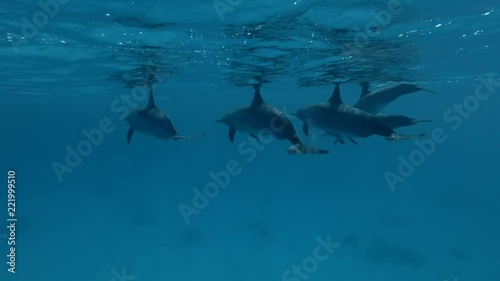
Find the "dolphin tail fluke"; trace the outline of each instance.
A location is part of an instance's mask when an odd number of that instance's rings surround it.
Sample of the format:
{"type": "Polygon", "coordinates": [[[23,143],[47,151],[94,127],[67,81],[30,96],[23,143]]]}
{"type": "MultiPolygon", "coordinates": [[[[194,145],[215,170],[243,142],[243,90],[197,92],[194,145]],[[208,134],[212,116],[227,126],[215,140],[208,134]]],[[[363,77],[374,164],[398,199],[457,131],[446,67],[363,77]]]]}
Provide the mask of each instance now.
{"type": "Polygon", "coordinates": [[[188,139],[192,139],[204,137],[207,134],[205,133],[203,134],[191,136],[185,136],[177,135],[172,138],[175,140],[188,139]]]}
{"type": "Polygon", "coordinates": [[[290,154],[298,155],[301,154],[327,154],[330,152],[329,151],[321,149],[310,147],[300,143],[298,143],[289,147],[287,151],[290,154]]]}
{"type": "Polygon", "coordinates": [[[387,137],[386,138],[387,140],[392,141],[408,140],[412,140],[421,138],[421,137],[425,136],[425,133],[414,135],[402,135],[395,133],[394,133],[387,137]]]}

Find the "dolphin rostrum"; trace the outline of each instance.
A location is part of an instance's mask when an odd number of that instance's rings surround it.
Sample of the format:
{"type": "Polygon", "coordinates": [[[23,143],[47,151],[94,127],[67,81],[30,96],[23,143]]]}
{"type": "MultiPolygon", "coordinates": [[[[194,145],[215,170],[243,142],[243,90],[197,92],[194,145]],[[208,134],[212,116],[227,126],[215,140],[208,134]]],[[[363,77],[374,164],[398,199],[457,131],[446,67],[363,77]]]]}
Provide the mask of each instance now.
{"type": "Polygon", "coordinates": [[[165,141],[171,140],[188,139],[196,138],[204,136],[204,134],[196,136],[183,136],[178,134],[171,120],[167,114],[156,106],[154,100],[152,87],[150,87],[148,105],[145,107],[131,112],[123,119],[127,121],[130,126],[127,135],[127,142],[130,144],[132,136],[136,130],[141,133],[154,136],[165,141]]]}
{"type": "Polygon", "coordinates": [[[276,139],[282,140],[286,139],[293,144],[286,151],[290,154],[327,154],[327,150],[318,149],[306,146],[299,138],[293,125],[284,113],[275,107],[265,103],[260,92],[260,85],[256,85],[253,99],[250,105],[239,108],[224,115],[221,119],[215,122],[226,124],[229,128],[229,140],[234,143],[235,132],[238,131],[245,133],[258,140],[259,140],[259,135],[264,133],[272,135],[276,139]]]}
{"type": "Polygon", "coordinates": [[[387,124],[390,128],[395,129],[402,127],[410,126],[416,124],[416,123],[429,122],[435,122],[435,120],[424,120],[414,119],[406,116],[400,115],[377,114],[376,114],[375,116],[377,117],[387,124]]]}

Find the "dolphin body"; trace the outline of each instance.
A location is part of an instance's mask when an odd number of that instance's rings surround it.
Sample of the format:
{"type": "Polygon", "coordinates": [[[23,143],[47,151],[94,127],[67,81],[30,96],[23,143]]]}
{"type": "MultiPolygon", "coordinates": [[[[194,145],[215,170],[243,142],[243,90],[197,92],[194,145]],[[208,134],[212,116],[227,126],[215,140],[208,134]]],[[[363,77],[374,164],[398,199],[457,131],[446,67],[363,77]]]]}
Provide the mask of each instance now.
{"type": "Polygon", "coordinates": [[[163,111],[156,107],[152,88],[150,88],[148,105],[145,107],[131,112],[124,118],[130,126],[127,135],[127,142],[130,144],[134,132],[137,131],[147,135],[151,135],[163,140],[167,141],[171,140],[188,139],[196,138],[204,136],[204,134],[196,136],[183,136],[178,134],[169,116],[163,111]]]}
{"type": "Polygon", "coordinates": [[[360,98],[357,103],[352,107],[354,107],[372,114],[377,114],[389,104],[401,96],[419,91],[420,90],[426,91],[437,95],[437,93],[420,87],[415,85],[404,83],[383,88],[370,93],[369,90],[369,83],[363,81],[361,84],[362,89],[361,93],[360,98]]]}
{"type": "Polygon", "coordinates": [[[357,144],[354,140],[355,137],[364,138],[374,135],[379,135],[384,137],[390,141],[418,139],[426,134],[410,135],[402,135],[398,134],[387,124],[375,115],[351,106],[344,104],[341,99],[340,92],[340,87],[337,82],[333,94],[327,102],[322,103],[305,107],[293,114],[303,121],[303,131],[308,136],[310,127],[315,127],[326,132],[326,135],[331,135],[336,137],[336,142],[344,143],[343,138],[349,138],[353,143],[357,144]]]}
{"type": "Polygon", "coordinates": [[[253,99],[251,104],[237,109],[226,114],[219,120],[215,122],[226,124],[229,128],[229,140],[234,143],[235,132],[238,131],[248,134],[259,141],[259,134],[264,133],[270,134],[275,138],[281,140],[289,140],[292,144],[287,151],[290,154],[325,154],[330,153],[326,150],[318,149],[304,145],[299,138],[293,125],[286,115],[277,108],[265,103],[260,92],[260,86],[256,86],[253,99]]]}

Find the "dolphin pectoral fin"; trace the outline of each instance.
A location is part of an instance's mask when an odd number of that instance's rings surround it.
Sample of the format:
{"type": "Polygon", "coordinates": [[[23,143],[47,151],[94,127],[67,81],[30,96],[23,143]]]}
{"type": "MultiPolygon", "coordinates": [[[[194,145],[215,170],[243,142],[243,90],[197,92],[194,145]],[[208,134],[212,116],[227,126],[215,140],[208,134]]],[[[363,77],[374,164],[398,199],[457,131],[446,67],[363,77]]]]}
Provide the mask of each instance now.
{"type": "Polygon", "coordinates": [[[127,143],[130,144],[132,136],[134,132],[134,131],[133,127],[130,127],[127,133],[127,143]]]}
{"type": "Polygon", "coordinates": [[[386,140],[393,141],[407,140],[411,140],[418,139],[426,135],[425,134],[425,133],[414,135],[401,135],[394,133],[387,137],[386,136],[386,140]]]}
{"type": "Polygon", "coordinates": [[[350,141],[355,144],[359,146],[359,145],[353,138],[349,138],[350,141]]]}
{"type": "Polygon", "coordinates": [[[260,139],[254,134],[249,134],[249,135],[260,142],[260,139]]]}
{"type": "Polygon", "coordinates": [[[339,135],[335,135],[336,138],[334,142],[334,145],[337,145],[338,143],[345,144],[345,142],[339,135]]]}
{"type": "Polygon", "coordinates": [[[234,142],[235,132],[236,134],[236,129],[232,127],[230,127],[229,130],[228,135],[231,142],[232,143],[234,142]]]}
{"type": "Polygon", "coordinates": [[[308,124],[304,122],[302,128],[305,135],[308,136],[309,134],[309,128],[308,124]]]}

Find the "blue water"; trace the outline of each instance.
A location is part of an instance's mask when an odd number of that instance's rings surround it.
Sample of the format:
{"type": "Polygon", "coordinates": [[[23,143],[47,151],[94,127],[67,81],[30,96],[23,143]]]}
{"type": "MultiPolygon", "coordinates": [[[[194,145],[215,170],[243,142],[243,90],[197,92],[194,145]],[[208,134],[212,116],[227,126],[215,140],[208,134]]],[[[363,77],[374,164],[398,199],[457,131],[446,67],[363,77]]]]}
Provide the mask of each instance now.
{"type": "Polygon", "coordinates": [[[498,158],[500,154],[500,119],[497,114],[500,103],[500,16],[498,3],[491,1],[365,1],[167,1],[43,1],[6,1],[0,3],[1,112],[1,170],[7,180],[9,171],[15,172],[15,215],[15,231],[8,230],[8,182],[4,182],[0,239],[1,280],[143,281],[176,280],[274,280],[279,281],[416,280],[500,280],[499,199],[498,158]],[[439,93],[418,92],[401,97],[382,111],[386,114],[400,114],[433,121],[395,130],[407,134],[427,133],[418,141],[389,142],[379,135],[357,140],[359,147],[349,142],[335,145],[317,129],[306,137],[301,130],[301,121],[289,115],[299,108],[328,100],[335,82],[341,82],[343,102],[353,105],[359,97],[361,80],[370,82],[373,90],[404,81],[439,93]],[[234,144],[229,141],[227,127],[215,122],[227,112],[251,102],[255,81],[261,80],[263,100],[288,114],[305,144],[331,151],[325,155],[287,155],[288,142],[275,140],[241,154],[239,145],[248,145],[249,137],[237,132],[234,144]],[[156,106],[167,112],[181,135],[207,134],[203,138],[166,142],[137,132],[127,145],[127,123],[121,119],[124,111],[148,103],[144,95],[128,106],[122,101],[150,83],[155,85],[156,106]],[[196,193],[216,184],[220,189],[212,198],[198,199],[196,193]],[[180,207],[194,212],[183,216],[180,207]],[[73,155],[79,148],[85,156],[73,155]],[[85,132],[94,136],[92,145],[85,132]]]}

